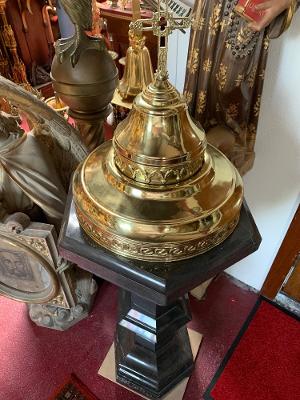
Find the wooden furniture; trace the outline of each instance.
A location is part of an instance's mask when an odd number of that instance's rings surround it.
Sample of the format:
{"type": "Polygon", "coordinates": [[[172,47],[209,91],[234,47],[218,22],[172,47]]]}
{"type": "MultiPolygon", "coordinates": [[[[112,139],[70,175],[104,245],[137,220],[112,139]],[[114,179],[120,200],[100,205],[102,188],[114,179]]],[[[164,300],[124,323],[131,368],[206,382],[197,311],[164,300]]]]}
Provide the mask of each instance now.
{"type": "Polygon", "coordinates": [[[117,381],[149,398],[160,398],[184,378],[190,375],[193,369],[193,359],[186,327],[186,323],[192,319],[189,311],[187,294],[190,290],[256,250],[260,244],[261,238],[248,208],[244,205],[241,214],[241,219],[234,233],[223,243],[209,252],[188,260],[170,263],[149,263],[120,257],[90,242],[81,230],[75,212],[71,194],[69,195],[59,247],[60,253],[64,258],[77,263],[82,268],[120,287],[119,314],[115,341],[117,381]]]}
{"type": "Polygon", "coordinates": [[[23,86],[28,88],[29,86],[26,75],[26,70],[25,66],[18,53],[17,44],[14,32],[8,20],[7,15],[7,0],[0,0],[0,74],[6,78],[10,79],[17,83],[22,84],[23,86]]]}
{"type": "Polygon", "coordinates": [[[300,205],[299,205],[284,239],[262,288],[261,294],[266,297],[273,300],[277,295],[281,291],[296,301],[300,302],[300,222],[300,205]]]}
{"type": "Polygon", "coordinates": [[[54,52],[53,46],[58,34],[58,29],[57,18],[54,13],[48,5],[37,0],[30,0],[30,8],[24,0],[20,1],[16,0],[9,0],[6,4],[6,12],[8,20],[13,29],[18,47],[18,51],[19,55],[26,67],[28,75],[33,85],[38,84],[45,83],[47,80],[37,82],[35,69],[39,66],[50,69],[54,52]]]}

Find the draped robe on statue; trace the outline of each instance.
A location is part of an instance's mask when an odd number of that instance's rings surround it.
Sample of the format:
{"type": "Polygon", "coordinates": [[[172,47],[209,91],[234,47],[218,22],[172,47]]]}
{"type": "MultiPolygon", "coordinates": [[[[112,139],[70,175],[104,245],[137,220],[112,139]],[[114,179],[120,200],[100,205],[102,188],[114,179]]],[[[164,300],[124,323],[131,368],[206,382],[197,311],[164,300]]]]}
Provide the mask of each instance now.
{"type": "Polygon", "coordinates": [[[268,28],[261,32],[254,32],[247,27],[248,22],[234,12],[237,1],[229,0],[196,0],[189,50],[184,94],[189,105],[191,114],[205,129],[209,141],[221,149],[243,174],[252,167],[255,155],[254,149],[268,51],[270,38],[278,37],[283,26],[285,13],[277,17],[268,28]]]}
{"type": "Polygon", "coordinates": [[[49,222],[59,227],[63,215],[66,196],[65,190],[55,169],[52,162],[51,157],[40,145],[31,133],[26,134],[24,132],[20,137],[15,138],[11,135],[1,140],[0,134],[0,221],[8,215],[20,211],[25,213],[30,212],[34,205],[39,206],[44,212],[47,217],[49,222]]]}

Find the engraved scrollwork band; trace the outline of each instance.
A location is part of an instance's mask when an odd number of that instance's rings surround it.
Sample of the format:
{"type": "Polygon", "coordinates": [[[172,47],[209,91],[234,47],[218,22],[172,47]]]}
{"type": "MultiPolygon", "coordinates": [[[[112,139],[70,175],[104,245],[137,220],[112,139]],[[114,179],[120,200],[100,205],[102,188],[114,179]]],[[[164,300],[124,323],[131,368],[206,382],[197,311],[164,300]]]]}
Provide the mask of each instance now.
{"type": "Polygon", "coordinates": [[[117,254],[135,259],[153,262],[166,262],[183,260],[206,252],[225,240],[234,230],[240,218],[236,217],[220,230],[204,237],[191,240],[181,243],[175,243],[169,242],[163,243],[139,242],[110,233],[106,230],[102,230],[99,226],[95,226],[91,221],[87,219],[84,213],[75,205],[77,215],[80,225],[88,236],[94,240],[99,245],[117,254]]]}

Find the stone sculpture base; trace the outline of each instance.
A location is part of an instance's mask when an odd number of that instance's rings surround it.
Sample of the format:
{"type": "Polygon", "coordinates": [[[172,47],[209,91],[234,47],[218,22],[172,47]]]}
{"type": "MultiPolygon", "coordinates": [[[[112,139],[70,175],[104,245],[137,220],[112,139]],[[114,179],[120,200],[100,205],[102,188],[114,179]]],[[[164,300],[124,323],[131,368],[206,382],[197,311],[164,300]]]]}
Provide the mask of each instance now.
{"type": "Polygon", "coordinates": [[[67,330],[68,329],[80,321],[88,316],[94,302],[97,291],[97,285],[94,279],[92,279],[90,274],[85,273],[85,271],[78,271],[75,282],[76,286],[75,293],[73,297],[74,301],[70,308],[63,307],[58,304],[53,304],[49,303],[45,304],[28,304],[29,314],[30,319],[37,325],[43,327],[61,331],[67,330]]]}

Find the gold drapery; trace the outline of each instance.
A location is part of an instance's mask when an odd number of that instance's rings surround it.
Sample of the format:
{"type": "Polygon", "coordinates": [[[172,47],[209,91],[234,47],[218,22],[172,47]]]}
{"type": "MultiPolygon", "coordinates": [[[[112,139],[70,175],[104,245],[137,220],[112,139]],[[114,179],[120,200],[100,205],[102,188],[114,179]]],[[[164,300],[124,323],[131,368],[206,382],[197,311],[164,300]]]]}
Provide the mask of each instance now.
{"type": "Polygon", "coordinates": [[[285,21],[285,13],[281,14],[268,28],[261,32],[253,32],[247,27],[248,22],[234,12],[237,1],[229,0],[196,0],[194,11],[194,17],[191,34],[187,66],[187,72],[184,93],[188,102],[191,114],[204,128],[207,133],[208,140],[217,145],[229,158],[243,175],[252,167],[255,155],[254,150],[266,64],[270,39],[278,36],[285,21]]]}

